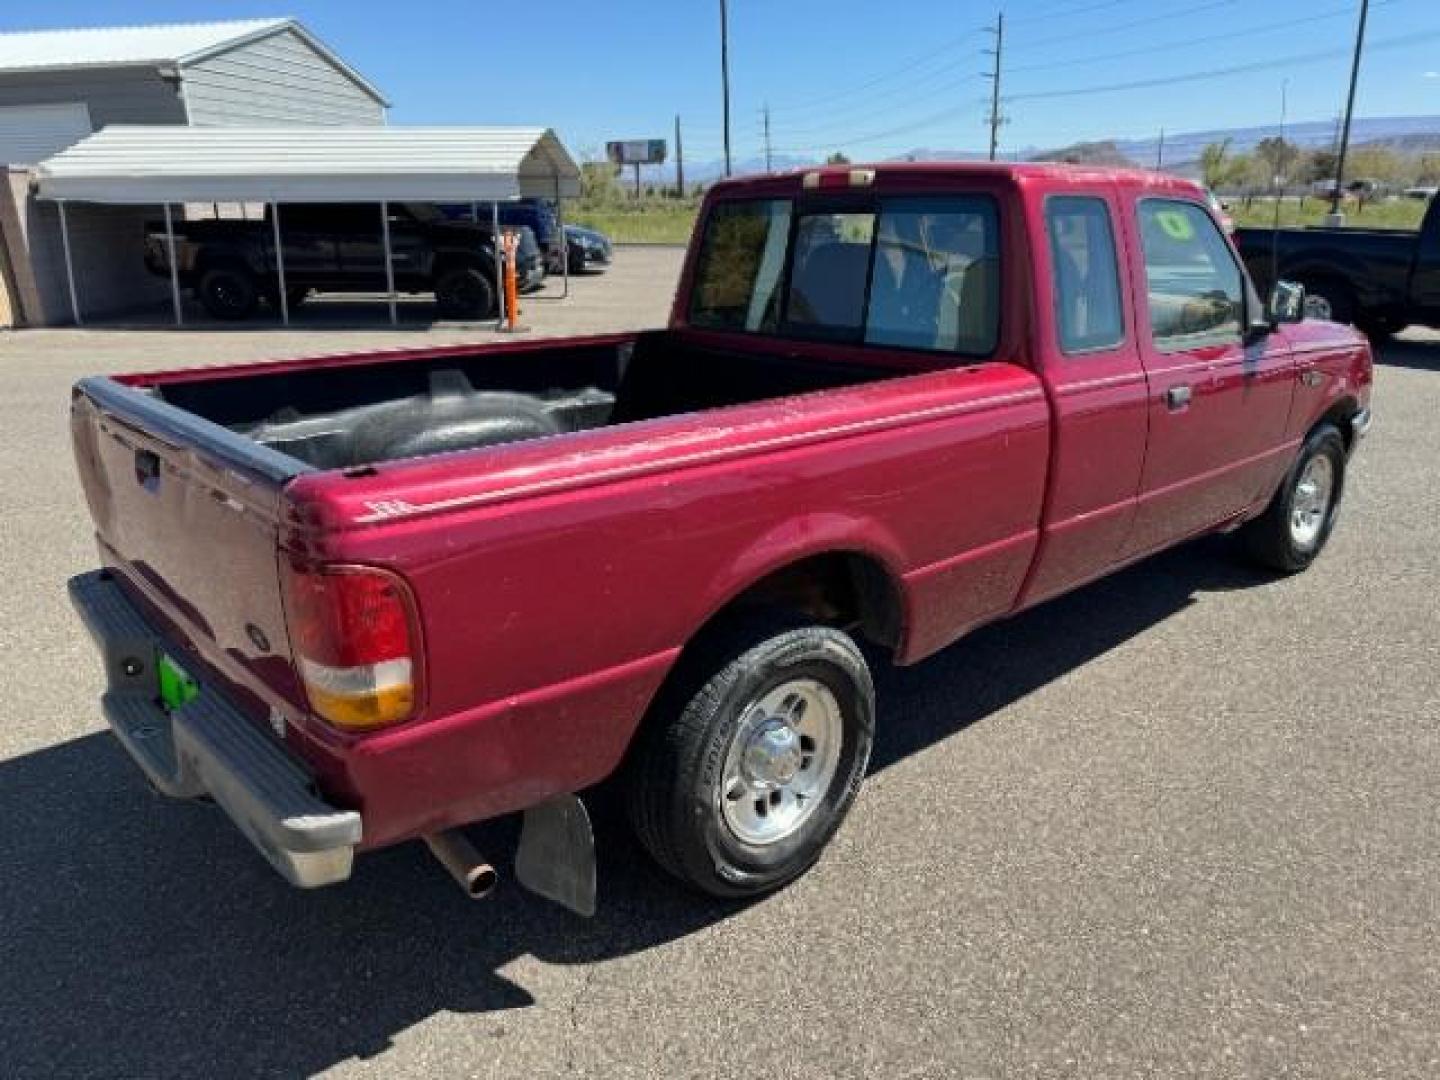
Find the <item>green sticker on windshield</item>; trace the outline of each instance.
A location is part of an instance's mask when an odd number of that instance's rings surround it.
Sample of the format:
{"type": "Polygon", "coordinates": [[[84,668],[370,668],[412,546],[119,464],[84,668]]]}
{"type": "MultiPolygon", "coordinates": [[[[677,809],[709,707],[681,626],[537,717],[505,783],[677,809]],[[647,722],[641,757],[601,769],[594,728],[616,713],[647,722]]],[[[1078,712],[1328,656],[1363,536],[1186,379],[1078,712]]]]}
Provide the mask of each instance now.
{"type": "Polygon", "coordinates": [[[1188,217],[1183,212],[1172,210],[1161,210],[1156,212],[1156,220],[1167,235],[1178,241],[1187,241],[1194,238],[1194,229],[1188,217]]]}

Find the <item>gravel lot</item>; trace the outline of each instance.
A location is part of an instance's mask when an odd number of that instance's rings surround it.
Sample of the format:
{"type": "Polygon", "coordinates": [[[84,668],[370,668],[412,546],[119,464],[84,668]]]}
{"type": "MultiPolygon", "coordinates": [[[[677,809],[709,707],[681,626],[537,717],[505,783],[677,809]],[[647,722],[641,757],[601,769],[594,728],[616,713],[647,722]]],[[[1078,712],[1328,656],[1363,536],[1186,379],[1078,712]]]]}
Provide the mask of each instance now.
{"type": "MultiPolygon", "coordinates": [[[[68,384],[89,372],[485,337],[473,328],[424,329],[424,306],[407,304],[408,329],[337,327],[379,317],[384,308],[353,304],[305,313],[319,329],[37,331],[0,336],[4,597],[0,631],[9,709],[0,736],[0,1072],[8,1076],[551,1076],[977,1076],[1414,1077],[1440,1074],[1440,563],[1434,539],[1440,520],[1440,336],[1413,334],[1386,350],[1375,396],[1376,428],[1352,470],[1344,515],[1328,552],[1310,573],[1280,581],[1247,570],[1224,539],[1200,541],[971,638],[915,669],[882,673],[880,734],[873,774],[849,822],[817,870],[782,894],[744,908],[685,895],[651,870],[617,825],[602,814],[601,915],[586,923],[506,885],[487,905],[470,904],[416,844],[365,858],[347,886],[306,894],[285,887],[213,809],[154,799],[98,718],[99,664],[63,597],[64,579],[93,564],[89,526],[70,460],[65,420],[68,384]]],[[[679,259],[674,250],[631,249],[608,276],[577,281],[570,305],[527,304],[537,333],[628,327],[664,321],[679,259]]],[[[509,825],[483,830],[497,855],[508,851],[509,825]]]]}

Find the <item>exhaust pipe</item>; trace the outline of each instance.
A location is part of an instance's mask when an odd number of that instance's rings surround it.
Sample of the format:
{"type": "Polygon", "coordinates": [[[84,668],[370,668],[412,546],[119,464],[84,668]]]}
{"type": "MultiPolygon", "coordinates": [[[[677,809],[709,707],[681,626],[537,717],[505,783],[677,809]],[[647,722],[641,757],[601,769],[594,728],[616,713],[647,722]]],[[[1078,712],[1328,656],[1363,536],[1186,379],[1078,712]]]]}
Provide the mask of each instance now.
{"type": "Polygon", "coordinates": [[[498,881],[498,875],[492,866],[482,858],[473,846],[458,829],[426,835],[424,839],[432,853],[471,899],[483,899],[492,892],[498,881]]]}

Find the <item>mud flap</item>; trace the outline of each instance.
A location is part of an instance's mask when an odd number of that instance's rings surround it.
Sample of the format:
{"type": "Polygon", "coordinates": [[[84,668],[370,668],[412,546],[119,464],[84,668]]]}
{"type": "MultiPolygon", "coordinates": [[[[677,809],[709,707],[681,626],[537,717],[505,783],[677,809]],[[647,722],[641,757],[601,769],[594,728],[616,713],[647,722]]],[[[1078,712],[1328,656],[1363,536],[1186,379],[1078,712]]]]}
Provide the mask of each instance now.
{"type": "Polygon", "coordinates": [[[578,796],[564,795],[525,811],[515,862],[516,879],[527,889],[585,917],[592,917],[596,910],[596,863],[593,831],[588,813],[578,796]]]}

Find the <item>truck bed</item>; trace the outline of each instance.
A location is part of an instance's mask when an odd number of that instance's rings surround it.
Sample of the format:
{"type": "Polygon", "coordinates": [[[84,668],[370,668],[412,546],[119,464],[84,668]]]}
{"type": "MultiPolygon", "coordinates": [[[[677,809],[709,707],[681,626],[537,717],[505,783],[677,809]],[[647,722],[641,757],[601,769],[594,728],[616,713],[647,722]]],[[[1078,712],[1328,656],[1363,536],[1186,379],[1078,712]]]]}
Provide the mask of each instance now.
{"type": "Polygon", "coordinates": [[[903,373],[877,366],[704,345],[665,330],[513,350],[482,348],[437,351],[421,357],[380,356],[360,365],[248,368],[239,380],[231,370],[208,375],[202,370],[140,383],[156,399],[313,468],[344,469],[445,452],[466,450],[868,382],[903,373]]]}

